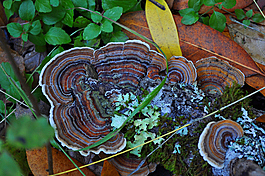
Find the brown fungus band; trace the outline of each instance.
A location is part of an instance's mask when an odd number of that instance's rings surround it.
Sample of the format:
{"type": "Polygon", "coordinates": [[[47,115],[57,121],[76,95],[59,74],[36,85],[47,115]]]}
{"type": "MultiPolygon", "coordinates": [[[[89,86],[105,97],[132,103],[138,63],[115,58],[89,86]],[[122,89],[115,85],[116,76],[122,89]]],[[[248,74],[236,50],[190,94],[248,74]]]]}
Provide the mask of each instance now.
{"type": "Polygon", "coordinates": [[[208,123],[206,127],[200,136],[198,145],[199,151],[201,155],[211,166],[218,168],[223,168],[226,154],[227,149],[228,151],[228,146],[230,142],[235,141],[237,137],[238,138],[243,136],[243,130],[241,126],[237,123],[231,120],[221,120],[223,121],[216,122],[212,122],[208,123]]]}
{"type": "Polygon", "coordinates": [[[235,83],[242,85],[244,84],[245,78],[244,74],[238,69],[232,66],[227,62],[222,60],[215,57],[208,57],[210,58],[205,58],[197,61],[195,65],[197,70],[197,78],[198,86],[203,90],[207,92],[214,93],[222,94],[226,86],[230,87],[235,83]]]}

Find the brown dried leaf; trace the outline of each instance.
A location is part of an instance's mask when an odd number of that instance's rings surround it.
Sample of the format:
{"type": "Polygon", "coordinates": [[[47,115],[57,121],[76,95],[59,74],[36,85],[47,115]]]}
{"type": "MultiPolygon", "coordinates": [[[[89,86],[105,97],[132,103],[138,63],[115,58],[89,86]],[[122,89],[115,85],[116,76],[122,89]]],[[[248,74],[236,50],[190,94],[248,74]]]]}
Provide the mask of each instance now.
{"type": "Polygon", "coordinates": [[[110,163],[106,160],[105,159],[103,166],[102,173],[101,171],[101,176],[119,176],[119,174],[115,167],[110,163]]]}
{"type": "Polygon", "coordinates": [[[263,114],[263,115],[257,118],[256,117],[256,121],[260,122],[265,123],[265,114],[263,114]]]}
{"type": "MultiPolygon", "coordinates": [[[[41,176],[48,175],[48,170],[47,151],[45,147],[43,148],[31,150],[26,151],[27,155],[27,158],[30,168],[32,172],[35,176],[41,176]]],[[[65,171],[71,169],[75,168],[75,167],[65,155],[60,151],[56,149],[52,148],[53,164],[53,169],[54,173],[57,173],[65,171]]],[[[82,168],[83,173],[87,176],[95,176],[95,174],[87,168],[82,168]]],[[[62,176],[72,176],[81,175],[81,173],[77,170],[66,174],[62,174],[62,176]]],[[[72,158],[72,159],[78,166],[82,166],[83,164],[72,158]]]]}

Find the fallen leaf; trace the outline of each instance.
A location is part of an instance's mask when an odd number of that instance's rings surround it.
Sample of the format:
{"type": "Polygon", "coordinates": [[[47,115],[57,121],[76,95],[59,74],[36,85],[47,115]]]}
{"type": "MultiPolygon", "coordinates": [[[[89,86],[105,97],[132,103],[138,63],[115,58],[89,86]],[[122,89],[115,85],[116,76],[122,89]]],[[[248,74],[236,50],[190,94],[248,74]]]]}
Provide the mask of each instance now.
{"type": "Polygon", "coordinates": [[[265,35],[261,33],[265,33],[265,27],[260,25],[256,25],[252,24],[250,27],[254,28],[260,32],[255,31],[255,30],[249,28],[245,28],[243,25],[237,24],[229,24],[228,27],[230,34],[230,35],[234,41],[238,43],[241,47],[245,49],[255,62],[265,65],[265,35]]]}
{"type": "Polygon", "coordinates": [[[164,6],[166,10],[163,10],[159,8],[151,2],[150,1],[146,1],[146,6],[145,10],[146,18],[148,25],[152,38],[157,45],[159,46],[169,60],[172,56],[182,56],[182,53],[179,44],[179,39],[176,25],[172,16],[172,14],[165,1],[163,0],[157,0],[157,2],[164,6]]]}
{"type": "MultiPolygon", "coordinates": [[[[48,167],[47,152],[46,147],[38,149],[30,150],[26,150],[27,156],[27,158],[30,168],[32,172],[35,176],[44,176],[48,175],[48,167]]],[[[75,168],[75,167],[65,155],[60,151],[56,149],[52,148],[53,165],[53,169],[54,173],[57,173],[65,171],[71,169],[75,168]]],[[[87,168],[82,168],[83,173],[87,176],[95,176],[95,174],[87,168]]],[[[62,174],[62,176],[72,176],[81,175],[81,174],[77,169],[76,171],[70,172],[66,174],[62,174]]],[[[83,164],[72,158],[72,159],[78,166],[82,166],[83,164]]]]}
{"type": "Polygon", "coordinates": [[[5,14],[4,8],[3,7],[1,2],[0,5],[0,26],[5,26],[7,23],[7,18],[5,14]]]}
{"type": "Polygon", "coordinates": [[[256,121],[260,122],[265,123],[265,114],[263,114],[263,115],[257,118],[256,117],[256,121]]]}
{"type": "Polygon", "coordinates": [[[115,167],[110,163],[106,160],[105,159],[103,166],[102,173],[101,171],[101,176],[119,176],[119,174],[115,167]]]}
{"type": "MultiPolygon", "coordinates": [[[[246,83],[253,87],[257,89],[265,86],[265,74],[261,72],[259,68],[256,64],[248,54],[242,47],[232,40],[225,36],[221,33],[201,23],[197,22],[195,25],[187,26],[181,23],[181,16],[173,15],[174,19],[178,29],[180,42],[180,46],[184,57],[185,57],[193,61],[193,63],[202,58],[214,56],[227,61],[232,65],[239,69],[245,74],[246,78],[246,83]],[[255,80],[260,79],[260,82],[255,80]]],[[[147,24],[144,12],[140,11],[124,14],[119,21],[122,24],[151,39],[151,36],[147,24]]],[[[140,39],[140,38],[126,31],[124,31],[130,39],[140,39]]],[[[261,93],[265,94],[265,89],[261,93]]],[[[151,46],[152,50],[156,47],[151,46]]]]}

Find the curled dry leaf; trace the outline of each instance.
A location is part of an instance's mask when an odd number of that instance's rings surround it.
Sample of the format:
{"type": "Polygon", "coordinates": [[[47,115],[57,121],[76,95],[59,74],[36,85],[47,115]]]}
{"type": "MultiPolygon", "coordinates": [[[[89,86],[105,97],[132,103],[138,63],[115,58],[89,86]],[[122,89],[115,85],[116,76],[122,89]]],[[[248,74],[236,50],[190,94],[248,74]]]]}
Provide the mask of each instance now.
{"type": "MultiPolygon", "coordinates": [[[[253,3],[253,0],[236,0],[236,4],[233,8],[229,9],[225,9],[231,12],[234,12],[235,9],[240,9],[244,8],[248,6],[252,3],[253,3]]],[[[190,0],[175,0],[173,4],[173,10],[181,10],[187,8],[188,8],[188,1],[190,0]]],[[[200,10],[199,12],[200,14],[204,13],[211,8],[211,6],[207,6],[203,5],[200,10]]],[[[224,12],[224,11],[217,9],[219,8],[215,8],[213,9],[220,12],[224,12]]],[[[208,12],[211,13],[212,13],[212,11],[208,12]]]]}
{"type": "MultiPolygon", "coordinates": [[[[44,176],[44,175],[48,175],[48,166],[47,151],[45,147],[39,149],[29,150],[25,153],[27,153],[27,158],[30,168],[32,172],[35,176],[39,175],[44,176]]],[[[73,164],[62,152],[56,149],[52,148],[53,164],[53,172],[56,173],[62,172],[71,169],[75,168],[73,164]]],[[[87,168],[82,168],[82,172],[87,176],[95,176],[95,174],[87,168]]],[[[81,175],[81,173],[77,170],[66,174],[68,175],[66,176],[72,176],[81,175]]],[[[79,167],[83,165],[83,164],[72,158],[72,159],[79,167]]]]}
{"type": "MultiPolygon", "coordinates": [[[[181,17],[174,14],[174,19],[178,29],[181,49],[184,57],[193,61],[193,64],[200,59],[208,57],[215,56],[220,59],[228,61],[231,65],[241,70],[245,74],[246,78],[246,83],[255,88],[256,89],[262,88],[265,84],[265,75],[259,68],[253,60],[243,48],[235,42],[221,33],[201,23],[197,23],[191,26],[187,26],[181,23],[181,17]]],[[[139,11],[137,12],[128,13],[123,15],[119,22],[124,25],[147,37],[151,40],[151,37],[146,20],[145,15],[143,11],[139,11]]],[[[130,39],[140,39],[139,37],[126,31],[123,31],[128,35],[130,39]]],[[[262,91],[263,95],[265,95],[265,91],[262,91]]],[[[156,48],[151,46],[153,50],[156,48]]]]}

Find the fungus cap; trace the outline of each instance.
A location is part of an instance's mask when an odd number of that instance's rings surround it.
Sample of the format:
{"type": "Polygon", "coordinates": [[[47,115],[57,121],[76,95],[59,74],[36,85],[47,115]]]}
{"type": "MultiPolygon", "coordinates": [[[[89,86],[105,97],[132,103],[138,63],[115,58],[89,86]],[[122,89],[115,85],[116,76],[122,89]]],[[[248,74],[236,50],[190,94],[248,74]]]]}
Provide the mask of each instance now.
{"type": "Polygon", "coordinates": [[[199,87],[203,90],[207,92],[212,92],[222,94],[226,86],[230,87],[232,86],[234,82],[239,84],[242,86],[244,85],[245,77],[245,75],[238,69],[232,66],[227,62],[223,60],[219,59],[215,57],[207,57],[209,58],[204,58],[197,61],[195,64],[197,71],[197,80],[199,87]]]}
{"type": "Polygon", "coordinates": [[[230,142],[235,140],[237,140],[235,139],[243,136],[243,130],[241,126],[237,123],[231,120],[221,120],[223,121],[215,122],[209,122],[200,136],[198,144],[199,151],[204,160],[208,162],[211,166],[218,168],[223,168],[227,149],[230,142]]]}

